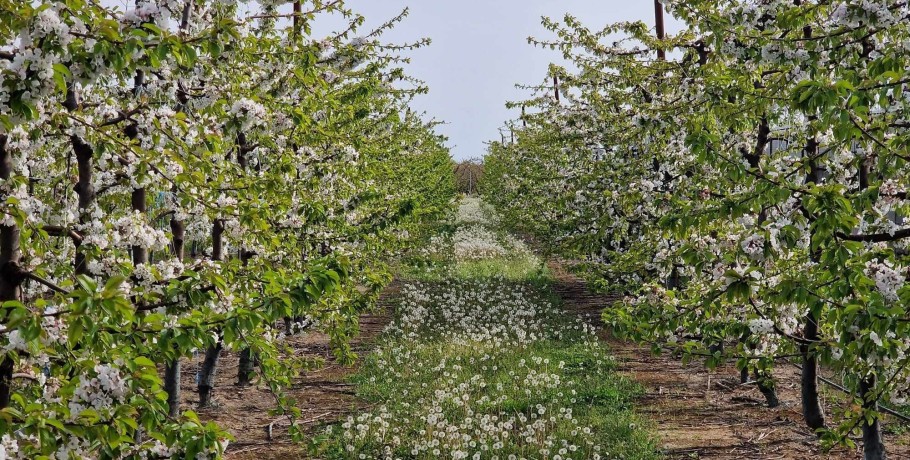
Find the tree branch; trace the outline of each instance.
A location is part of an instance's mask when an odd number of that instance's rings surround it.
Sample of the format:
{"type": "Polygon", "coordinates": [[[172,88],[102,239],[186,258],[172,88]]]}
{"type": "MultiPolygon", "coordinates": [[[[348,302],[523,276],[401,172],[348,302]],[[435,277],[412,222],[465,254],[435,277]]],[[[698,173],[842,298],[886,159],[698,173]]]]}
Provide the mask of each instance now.
{"type": "Polygon", "coordinates": [[[837,232],[836,235],[839,238],[850,241],[869,242],[887,242],[896,241],[905,238],[910,237],[910,228],[905,228],[892,233],[860,234],[846,234],[842,232],[837,232]]]}
{"type": "Polygon", "coordinates": [[[69,292],[54,283],[31,272],[24,272],[23,275],[27,278],[35,281],[59,293],[64,294],[69,294],[69,292]]]}

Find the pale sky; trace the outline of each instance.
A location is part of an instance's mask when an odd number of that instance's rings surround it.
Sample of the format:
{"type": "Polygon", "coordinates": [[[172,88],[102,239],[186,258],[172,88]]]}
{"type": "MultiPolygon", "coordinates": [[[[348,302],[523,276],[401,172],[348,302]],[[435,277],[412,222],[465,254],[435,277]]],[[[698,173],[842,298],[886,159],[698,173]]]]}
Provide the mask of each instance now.
{"type": "MultiPolygon", "coordinates": [[[[498,128],[508,119],[516,118],[518,114],[505,108],[506,100],[523,100],[528,93],[515,88],[515,84],[538,84],[544,80],[549,62],[561,62],[561,55],[557,52],[533,47],[527,43],[527,36],[549,37],[540,22],[541,15],[560,20],[568,11],[593,30],[617,21],[642,20],[654,26],[654,2],[649,0],[345,0],[346,5],[367,18],[366,31],[398,14],[404,7],[410,7],[410,15],[393,30],[383,36],[385,42],[410,42],[422,37],[429,37],[433,41],[429,47],[411,52],[412,63],[406,67],[409,74],[426,82],[431,92],[416,99],[414,108],[447,123],[437,129],[449,138],[453,157],[458,160],[482,156],[485,152],[485,142],[499,138],[498,128]]],[[[667,15],[665,19],[668,34],[679,29],[679,23],[667,15]]]]}
{"type": "MultiPolygon", "coordinates": [[[[453,157],[457,160],[482,157],[486,149],[485,142],[501,138],[498,129],[508,120],[517,118],[518,114],[505,108],[505,102],[524,100],[529,92],[515,88],[516,84],[536,85],[543,81],[550,63],[563,61],[559,52],[536,48],[527,43],[527,37],[551,38],[541,24],[541,16],[560,19],[569,12],[594,31],[613,22],[643,20],[654,27],[654,0],[345,0],[345,5],[368,19],[359,32],[365,33],[396,16],[407,6],[411,14],[381,38],[386,43],[409,43],[425,37],[432,39],[431,46],[406,53],[413,61],[405,67],[409,75],[426,82],[430,92],[415,100],[415,109],[446,123],[438,127],[439,132],[449,137],[453,157]]],[[[343,27],[342,18],[320,15],[314,25],[314,39],[343,27]]],[[[136,0],[100,0],[104,4],[129,8],[136,0]]],[[[670,33],[680,30],[679,22],[665,15],[666,31],[670,33]]]]}

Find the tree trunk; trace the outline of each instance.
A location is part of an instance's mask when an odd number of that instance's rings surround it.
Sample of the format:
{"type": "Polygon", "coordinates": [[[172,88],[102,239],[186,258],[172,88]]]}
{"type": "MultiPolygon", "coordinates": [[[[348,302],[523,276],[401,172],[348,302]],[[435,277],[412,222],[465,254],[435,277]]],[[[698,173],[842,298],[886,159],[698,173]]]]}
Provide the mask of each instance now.
{"type": "MultiPolygon", "coordinates": [[[[247,386],[250,382],[250,377],[254,370],[256,363],[255,355],[253,353],[250,348],[245,348],[240,352],[237,379],[237,385],[242,386],[247,386]]],[[[251,253],[242,249],[240,257],[243,265],[245,268],[251,256],[251,253]]]]}
{"type": "Polygon", "coordinates": [[[681,287],[681,277],[679,273],[678,267],[674,264],[670,274],[667,279],[665,283],[668,290],[673,290],[681,287]]]}
{"type": "Polygon", "coordinates": [[[222,219],[216,219],[213,224],[212,233],[212,243],[213,241],[212,258],[213,261],[219,261],[223,260],[223,244],[224,222],[222,219]]]}
{"type": "Polygon", "coordinates": [[[12,379],[14,368],[14,364],[12,360],[5,356],[1,362],[0,360],[0,409],[8,407],[11,399],[12,389],[12,379]]]}
{"type": "MultiPolygon", "coordinates": [[[[819,400],[818,369],[818,361],[810,344],[819,340],[819,330],[818,326],[819,314],[810,310],[804,318],[803,337],[808,343],[800,344],[800,350],[802,362],[801,381],[801,399],[804,418],[808,427],[814,430],[825,428],[825,416],[819,400]]],[[[810,171],[806,179],[807,183],[816,184],[822,182],[824,170],[818,166],[815,160],[819,152],[819,144],[816,138],[809,138],[804,149],[804,155],[810,159],[810,171]]],[[[813,251],[810,255],[810,260],[819,263],[819,255],[813,251]]],[[[810,222],[814,219],[804,209],[803,211],[810,222]]]]}
{"type": "MultiPolygon", "coordinates": [[[[887,456],[882,436],[879,418],[877,415],[871,424],[864,421],[862,426],[864,460],[887,460],[887,456]]],[[[872,375],[863,379],[860,383],[860,395],[863,399],[863,408],[867,410],[878,411],[878,405],[877,396],[875,393],[876,377],[872,375]]]]}
{"type": "MultiPolygon", "coordinates": [[[[147,212],[147,194],[145,188],[137,188],[132,191],[131,198],[131,209],[135,212],[145,215],[147,212]]],[[[133,264],[136,266],[148,263],[148,249],[141,246],[132,246],[131,248],[133,264]]]]}
{"type": "MultiPolygon", "coordinates": [[[[95,199],[95,192],[93,184],[93,149],[80,137],[72,134],[70,141],[77,160],[78,180],[74,188],[78,198],[79,224],[85,224],[91,220],[89,209],[95,199]]],[[[67,111],[74,112],[80,107],[80,103],[76,88],[73,84],[68,84],[67,89],[67,97],[63,104],[67,111]]],[[[76,252],[74,266],[76,275],[87,275],[86,259],[85,254],[79,250],[81,240],[75,240],[76,252]]]]}
{"type": "MultiPolygon", "coordinates": [[[[749,362],[747,361],[745,366],[741,369],[740,374],[740,380],[741,384],[745,384],[749,382],[749,362]]],[[[751,336],[751,332],[747,329],[742,335],[740,339],[740,343],[745,344],[750,336],[751,336]]]]}
{"type": "MultiPolygon", "coordinates": [[[[181,364],[181,358],[179,354],[165,366],[164,387],[167,394],[168,412],[170,416],[175,417],[179,414],[181,390],[180,378],[182,373],[181,364]]],[[[172,216],[170,223],[172,235],[172,253],[175,259],[182,262],[185,256],[185,224],[172,216]]],[[[192,17],[194,0],[187,0],[182,12],[179,31],[184,34],[192,17]]],[[[177,93],[180,100],[177,111],[183,111],[183,106],[190,100],[184,93],[177,93]]],[[[177,190],[176,185],[171,192],[176,194],[177,190]]]]}
{"type": "Polygon", "coordinates": [[[721,339],[720,341],[714,343],[708,346],[708,349],[709,353],[714,354],[719,353],[723,354],[725,349],[724,343],[721,339]]]}
{"type": "MultiPolygon", "coordinates": [[[[164,388],[168,396],[168,408],[169,415],[173,417],[178,415],[179,411],[181,387],[180,383],[181,373],[181,367],[180,356],[176,356],[171,362],[166,365],[164,380],[164,388]]],[[[185,224],[181,221],[172,218],[170,224],[172,235],[172,251],[175,259],[182,261],[184,257],[185,239],[185,224]]]]}
{"type": "Polygon", "coordinates": [[[172,251],[175,258],[180,261],[183,261],[185,254],[185,224],[181,221],[172,218],[170,222],[170,226],[172,233],[172,251]]]}
{"type": "MultiPolygon", "coordinates": [[[[78,197],[78,204],[80,216],[79,220],[81,225],[89,222],[91,218],[89,209],[95,198],[95,191],[92,183],[93,169],[93,152],[90,146],[77,136],[71,136],[71,142],[77,158],[78,177],[78,181],[75,187],[78,197]]],[[[75,268],[76,274],[84,275],[88,273],[86,263],[86,256],[82,251],[78,251],[78,247],[81,242],[76,241],[77,251],[75,258],[75,268]]]]}
{"type": "Polygon", "coordinates": [[[202,367],[200,373],[198,385],[199,399],[199,407],[210,407],[212,400],[212,391],[214,387],[220,354],[223,348],[223,344],[220,339],[216,345],[207,349],[202,367]]]}
{"type": "MultiPolygon", "coordinates": [[[[825,416],[819,400],[818,375],[818,365],[816,357],[808,344],[800,344],[800,351],[802,359],[801,384],[801,398],[804,418],[808,427],[815,431],[825,427],[825,416]]],[[[819,340],[817,318],[811,311],[805,318],[804,333],[804,339],[811,341],[819,340]]]]}
{"type": "MultiPolygon", "coordinates": [[[[250,375],[253,373],[255,364],[253,353],[249,348],[245,348],[240,352],[237,379],[237,385],[242,386],[247,386],[250,382],[250,375]]],[[[246,135],[242,132],[237,135],[237,163],[244,172],[248,167],[248,159],[247,155],[251,150],[246,135]]],[[[240,257],[242,265],[246,267],[252,254],[242,248],[240,249],[240,257]]],[[[295,25],[298,18],[295,15],[295,25]]],[[[299,6],[299,3],[295,4],[299,6]]]]}
{"type": "Polygon", "coordinates": [[[193,4],[194,0],[188,0],[185,4],[184,8],[182,12],[180,31],[185,32],[192,18],[193,8],[193,4]]]}
{"type": "Polygon", "coordinates": [[[763,394],[766,399],[767,404],[769,408],[775,408],[780,406],[780,402],[778,398],[775,390],[773,377],[758,369],[756,369],[754,374],[759,391],[763,394]]]}
{"type": "Polygon", "coordinates": [[[251,348],[247,348],[241,351],[237,377],[237,386],[248,386],[251,380],[251,376],[255,369],[255,360],[251,348]]]}
{"type": "MultiPolygon", "coordinates": [[[[20,300],[22,282],[24,281],[22,270],[19,263],[21,257],[20,244],[20,230],[17,224],[0,226],[0,301],[20,300]]],[[[10,402],[12,391],[12,378],[15,365],[9,356],[5,354],[0,362],[0,409],[7,407],[10,402]]],[[[13,168],[12,156],[6,148],[8,137],[0,134],[0,179],[7,180],[12,176],[13,168]]]]}
{"type": "Polygon", "coordinates": [[[175,417],[179,414],[181,390],[180,384],[181,372],[181,367],[180,358],[176,357],[171,363],[167,364],[165,368],[164,389],[167,394],[168,413],[170,417],[175,417]]]}
{"type": "MultiPolygon", "coordinates": [[[[207,349],[202,367],[200,371],[200,376],[197,387],[200,398],[199,405],[202,407],[208,406],[211,402],[211,393],[214,386],[216,372],[219,358],[223,345],[220,337],[216,345],[207,349]]],[[[224,222],[222,219],[216,219],[213,224],[212,231],[212,240],[213,244],[212,255],[212,260],[219,261],[223,259],[223,244],[224,222]]]]}

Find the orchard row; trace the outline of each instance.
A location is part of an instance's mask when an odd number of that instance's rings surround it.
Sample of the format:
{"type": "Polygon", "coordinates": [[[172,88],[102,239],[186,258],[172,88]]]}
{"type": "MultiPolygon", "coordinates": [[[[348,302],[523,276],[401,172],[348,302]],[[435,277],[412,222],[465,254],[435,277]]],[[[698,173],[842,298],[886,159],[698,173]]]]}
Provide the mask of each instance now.
{"type": "Polygon", "coordinates": [[[910,184],[910,6],[906,1],[676,0],[662,3],[683,24],[681,32],[658,40],[643,22],[620,23],[593,31],[571,16],[544,24],[557,38],[533,43],[561,51],[573,68],[550,67],[559,84],[556,98],[546,84],[533,99],[515,104],[523,109],[522,119],[512,122],[514,142],[493,143],[485,164],[484,195],[506,218],[566,254],[585,261],[581,269],[603,288],[625,291],[627,300],[604,311],[605,320],[628,337],[707,359],[709,364],[735,359],[746,378],[755,380],[771,406],[778,404],[772,368],[797,362],[802,367],[802,407],[806,423],[827,441],[851,444],[861,432],[866,459],[886,458],[880,429],[881,404],[903,405],[910,391],[910,303],[907,188],[910,184]],[[819,400],[819,372],[831,375],[851,392],[851,401],[828,415],[819,400]]]}
{"type": "Polygon", "coordinates": [[[338,1],[258,2],[182,0],[141,0],[123,10],[95,1],[7,2],[0,9],[0,429],[0,458],[215,458],[225,449],[226,432],[179,409],[180,359],[202,351],[207,356],[197,382],[201,405],[209,404],[220,351],[241,352],[240,384],[257,381],[275,392],[279,412],[293,419],[298,410],[283,397],[300,364],[282,354],[286,334],[307,328],[326,332],[340,361],[353,358],[346,340],[357,332],[357,315],[371,306],[389,277],[384,263],[418,237],[422,223],[444,214],[454,195],[451,161],[433,122],[424,121],[407,107],[413,95],[425,89],[398,69],[401,50],[426,44],[383,46],[378,37],[400,17],[373,31],[357,32],[364,19],[338,1]],[[323,39],[311,35],[313,23],[327,16],[344,19],[349,28],[323,39]]]}

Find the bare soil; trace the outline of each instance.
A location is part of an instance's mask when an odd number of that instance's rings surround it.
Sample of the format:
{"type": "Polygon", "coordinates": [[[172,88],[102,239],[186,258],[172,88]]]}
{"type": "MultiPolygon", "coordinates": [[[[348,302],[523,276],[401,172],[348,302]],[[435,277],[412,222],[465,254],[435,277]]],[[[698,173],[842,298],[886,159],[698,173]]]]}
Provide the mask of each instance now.
{"type": "MultiPolygon", "coordinates": [[[[732,363],[709,371],[699,360],[684,364],[679,358],[666,354],[654,355],[649,348],[617,339],[600,320],[600,312],[618,299],[614,296],[593,294],[582,280],[565,270],[562,263],[549,263],[556,278],[554,288],[567,310],[587,318],[601,327],[600,337],[609,344],[622,372],[642,385],[646,391],[636,404],[637,412],[651,421],[668,459],[798,459],[861,459],[860,450],[839,449],[827,452],[821,449],[815,436],[803,423],[799,398],[799,370],[792,366],[780,365],[775,374],[781,407],[771,409],[764,406],[764,398],[754,385],[741,385],[738,371],[732,363]]],[[[890,459],[910,459],[909,436],[887,433],[887,427],[896,428],[886,420],[886,444],[890,459]]],[[[833,390],[823,394],[829,415],[832,406],[843,399],[833,390]]]]}
{"type": "MultiPolygon", "coordinates": [[[[275,398],[266,385],[236,386],[239,358],[238,354],[225,351],[221,354],[214,393],[215,404],[210,408],[198,409],[198,395],[196,391],[195,376],[201,365],[203,356],[184,362],[181,379],[182,389],[181,410],[195,410],[203,420],[216,422],[234,436],[235,440],[229,445],[226,460],[277,460],[306,458],[305,447],[291,441],[288,418],[270,414],[277,406],[275,398]]],[[[290,339],[290,346],[298,356],[325,359],[325,366],[303,374],[287,392],[302,412],[297,422],[306,432],[315,433],[320,427],[366,408],[364,403],[356,398],[353,389],[346,379],[357,370],[357,366],[342,366],[333,357],[327,336],[320,333],[312,333],[290,339]]],[[[352,340],[353,349],[361,356],[371,351],[373,342],[391,320],[390,307],[401,286],[394,282],[382,294],[377,312],[360,316],[360,334],[352,340]]]]}

